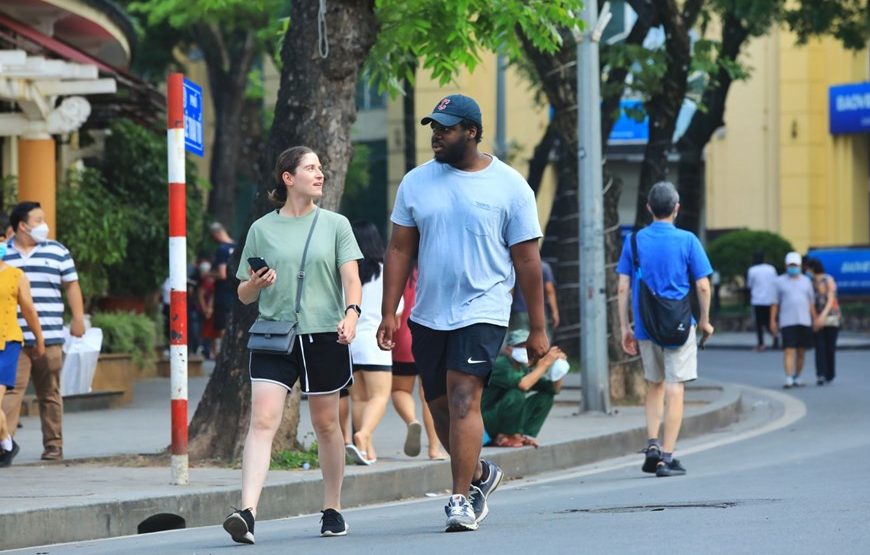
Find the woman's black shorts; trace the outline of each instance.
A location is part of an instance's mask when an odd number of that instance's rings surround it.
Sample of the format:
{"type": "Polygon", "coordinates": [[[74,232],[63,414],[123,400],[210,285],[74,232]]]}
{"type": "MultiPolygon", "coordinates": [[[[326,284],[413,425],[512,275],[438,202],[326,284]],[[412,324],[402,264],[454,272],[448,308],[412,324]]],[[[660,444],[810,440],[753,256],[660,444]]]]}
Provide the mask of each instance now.
{"type": "Polygon", "coordinates": [[[398,362],[394,361],[393,363],[392,372],[394,376],[417,376],[419,373],[415,362],[398,362]]]}
{"type": "Polygon", "coordinates": [[[289,355],[254,353],[250,353],[249,370],[252,382],[260,381],[276,383],[290,390],[298,379],[303,392],[307,394],[324,394],[333,393],[351,385],[353,380],[349,346],[337,343],[338,335],[334,332],[324,333],[304,334],[297,337],[292,351],[289,355]]]}

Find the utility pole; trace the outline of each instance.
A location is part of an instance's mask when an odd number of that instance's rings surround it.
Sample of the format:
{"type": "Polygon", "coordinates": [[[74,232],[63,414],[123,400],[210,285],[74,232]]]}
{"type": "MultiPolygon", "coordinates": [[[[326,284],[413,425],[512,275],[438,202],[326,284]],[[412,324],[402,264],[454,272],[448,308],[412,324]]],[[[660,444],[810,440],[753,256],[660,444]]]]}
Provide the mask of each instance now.
{"type": "Polygon", "coordinates": [[[586,22],[586,28],[577,39],[578,172],[580,295],[582,402],[580,410],[608,413],[610,409],[609,370],[607,347],[607,327],[604,244],[602,154],[601,150],[599,40],[610,18],[609,3],[605,3],[599,20],[596,0],[586,0],[582,19],[586,22]]]}
{"type": "Polygon", "coordinates": [[[505,57],[500,50],[497,56],[496,79],[496,123],[495,156],[507,164],[506,118],[506,83],[505,85],[506,61],[505,57]]]}

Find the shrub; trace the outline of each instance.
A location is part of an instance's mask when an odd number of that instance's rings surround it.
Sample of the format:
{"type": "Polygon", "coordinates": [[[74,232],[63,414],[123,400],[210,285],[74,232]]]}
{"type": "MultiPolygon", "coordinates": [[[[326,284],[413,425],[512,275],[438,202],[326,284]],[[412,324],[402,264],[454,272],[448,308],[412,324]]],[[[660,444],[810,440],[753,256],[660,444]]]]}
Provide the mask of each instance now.
{"type": "Polygon", "coordinates": [[[739,230],[727,234],[711,242],[708,248],[708,253],[713,266],[720,274],[723,283],[733,282],[739,277],[745,277],[748,268],[753,265],[754,254],[758,251],[764,252],[765,261],[775,266],[780,273],[784,270],[784,258],[787,253],[794,250],[791,244],[784,238],[777,234],[765,231],[739,230]]]}
{"type": "Polygon", "coordinates": [[[156,356],[155,350],[156,328],[154,322],[145,315],[128,312],[95,313],[91,318],[92,326],[102,329],[103,335],[102,353],[122,353],[131,354],[135,363],[141,368],[155,364],[156,356]]]}

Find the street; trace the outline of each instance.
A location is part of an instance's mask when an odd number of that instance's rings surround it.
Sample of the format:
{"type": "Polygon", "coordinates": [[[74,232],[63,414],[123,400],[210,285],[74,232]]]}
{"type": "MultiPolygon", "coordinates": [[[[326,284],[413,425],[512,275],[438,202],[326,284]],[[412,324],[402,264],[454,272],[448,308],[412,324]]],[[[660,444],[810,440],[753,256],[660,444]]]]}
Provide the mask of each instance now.
{"type": "MultiPolygon", "coordinates": [[[[721,432],[681,443],[683,453],[677,452],[689,472],[685,477],[657,478],[640,473],[641,455],[625,457],[556,475],[534,477],[506,483],[490,500],[491,514],[477,533],[443,534],[443,497],[345,511],[351,532],[345,538],[319,538],[318,515],[256,523],[257,546],[234,545],[219,526],[21,550],[13,553],[162,554],[255,553],[399,553],[413,551],[417,555],[448,552],[523,553],[862,553],[870,553],[870,482],[865,474],[870,454],[870,381],[867,351],[847,351],[838,354],[838,377],[831,386],[816,387],[812,359],[804,376],[811,385],[786,392],[789,398],[766,433],[758,434],[762,422],[741,422],[721,432]]],[[[745,384],[781,395],[781,352],[705,351],[699,369],[704,377],[745,384]]]]}

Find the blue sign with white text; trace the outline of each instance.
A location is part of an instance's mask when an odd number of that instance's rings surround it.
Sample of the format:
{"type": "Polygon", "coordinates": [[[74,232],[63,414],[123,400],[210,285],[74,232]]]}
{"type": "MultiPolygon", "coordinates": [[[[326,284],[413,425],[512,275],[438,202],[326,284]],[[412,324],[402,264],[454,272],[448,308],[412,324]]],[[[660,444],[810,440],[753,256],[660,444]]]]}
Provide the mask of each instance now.
{"type": "Polygon", "coordinates": [[[843,134],[870,133],[870,82],[833,86],[829,90],[829,127],[831,135],[843,134]]]}
{"type": "Polygon", "coordinates": [[[649,138],[649,119],[643,110],[644,102],[640,100],[626,100],[624,99],[620,101],[620,111],[619,116],[614,125],[608,140],[608,144],[645,144],[649,138]],[[631,116],[638,114],[643,115],[643,119],[639,122],[631,116]]]}
{"type": "Polygon", "coordinates": [[[825,272],[831,275],[837,283],[838,295],[847,295],[870,296],[870,247],[833,247],[829,248],[810,248],[808,256],[820,260],[824,266],[825,272]]]}
{"type": "Polygon", "coordinates": [[[202,105],[203,101],[202,92],[202,88],[196,83],[185,78],[184,83],[184,120],[185,150],[201,157],[204,155],[203,129],[203,116],[202,105]]]}

